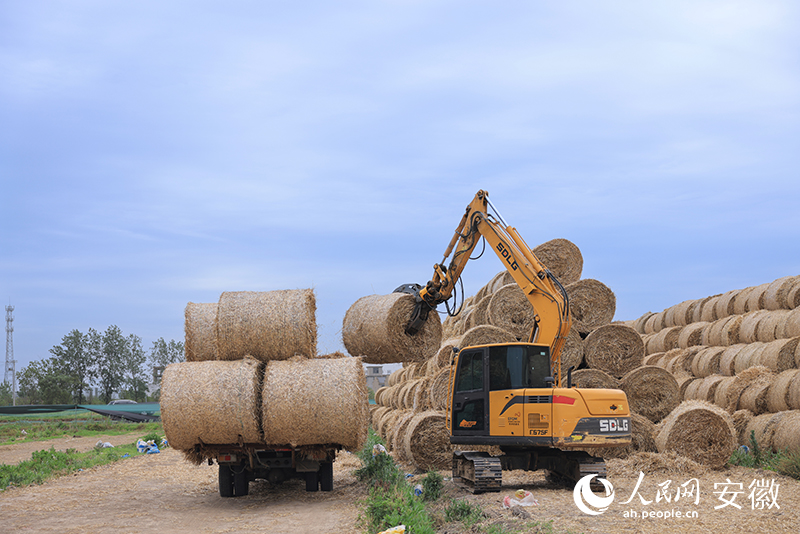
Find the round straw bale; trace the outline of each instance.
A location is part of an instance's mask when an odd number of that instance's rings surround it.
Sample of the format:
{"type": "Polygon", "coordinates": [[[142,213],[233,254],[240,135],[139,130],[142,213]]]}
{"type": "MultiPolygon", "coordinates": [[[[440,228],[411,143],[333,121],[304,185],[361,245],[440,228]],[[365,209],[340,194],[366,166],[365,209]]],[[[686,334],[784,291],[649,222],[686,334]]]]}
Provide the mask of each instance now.
{"type": "Polygon", "coordinates": [[[185,361],[204,361],[217,359],[217,342],[215,325],[218,303],[195,303],[189,302],[185,309],[185,361]]]}
{"type": "Polygon", "coordinates": [[[430,386],[429,393],[431,406],[435,410],[446,410],[448,405],[449,385],[449,376],[450,370],[447,368],[442,370],[433,377],[430,386]]]}
{"type": "Polygon", "coordinates": [[[658,350],[662,347],[657,347],[656,344],[658,334],[647,334],[642,336],[641,336],[645,349],[645,354],[647,355],[658,352],[666,352],[662,350],[658,350]]]}
{"type": "Polygon", "coordinates": [[[430,398],[430,390],[433,377],[426,377],[421,379],[415,390],[412,408],[415,412],[419,412],[433,409],[430,398]]]}
{"type": "Polygon", "coordinates": [[[546,242],[537,246],[533,250],[534,254],[544,266],[554,274],[561,284],[565,286],[580,280],[583,264],[583,258],[579,248],[573,243],[566,239],[558,238],[546,242]]]}
{"type": "MultiPolygon", "coordinates": [[[[471,323],[473,326],[485,324],[490,324],[488,312],[489,305],[494,295],[495,294],[488,295],[475,302],[477,302],[473,307],[473,312],[471,316],[471,323]]],[[[519,290],[519,286],[515,284],[508,284],[512,286],[516,286],[519,290]]],[[[526,302],[528,302],[526,297],[526,302]]]]}
{"type": "Polygon", "coordinates": [[[790,409],[789,402],[789,392],[792,381],[800,372],[798,369],[789,369],[778,374],[771,386],[767,395],[767,411],[775,413],[776,412],[785,411],[790,409]]]}
{"type": "Polygon", "coordinates": [[[682,328],[678,337],[677,347],[682,348],[687,348],[691,346],[700,345],[702,334],[705,328],[712,323],[702,322],[698,322],[687,325],[682,328]]]}
{"type": "Polygon", "coordinates": [[[788,276],[777,279],[769,284],[763,298],[763,307],[768,310],[790,309],[792,308],[786,300],[790,292],[796,284],[798,276],[788,276]]]}
{"type": "Polygon", "coordinates": [[[754,287],[748,296],[746,306],[746,311],[763,310],[765,302],[764,299],[766,292],[769,286],[769,283],[765,283],[754,287]]]}
{"type": "Polygon", "coordinates": [[[795,309],[800,307],[800,277],[798,277],[792,289],[788,292],[787,299],[787,307],[790,309],[795,309]]]}
{"type": "Polygon", "coordinates": [[[437,356],[435,356],[428,359],[424,366],[424,377],[431,377],[435,375],[439,371],[440,367],[439,366],[439,362],[437,356]]]}
{"type": "Polygon", "coordinates": [[[577,369],[581,366],[584,360],[584,344],[580,334],[575,330],[571,329],[566,338],[561,350],[561,362],[562,374],[566,375],[567,370],[572,366],[577,369]]]}
{"type": "Polygon", "coordinates": [[[740,438],[743,445],[751,446],[751,437],[754,437],[758,445],[764,450],[770,449],[771,443],[771,436],[774,431],[774,425],[770,425],[770,434],[765,442],[765,430],[775,414],[767,413],[756,416],[753,416],[747,423],[742,436],[740,438]]]}
{"type": "Polygon", "coordinates": [[[727,400],[726,409],[731,414],[738,409],[745,407],[739,405],[741,396],[747,387],[758,380],[763,375],[772,375],[773,373],[763,366],[756,366],[744,370],[736,375],[732,383],[727,390],[727,400]]]}
{"type": "Polygon", "coordinates": [[[453,349],[459,347],[461,337],[453,339],[452,338],[442,342],[441,346],[435,357],[439,369],[449,367],[451,364],[454,353],[453,349]]]}
{"type": "MultiPolygon", "coordinates": [[[[396,408],[400,410],[410,409],[409,399],[409,395],[413,388],[415,383],[412,379],[404,383],[403,383],[398,392],[396,399],[396,408]]],[[[413,402],[413,393],[411,393],[411,402],[413,402]]]]}
{"type": "Polygon", "coordinates": [[[447,469],[452,466],[452,446],[449,439],[449,435],[444,414],[438,411],[427,411],[415,415],[408,424],[403,441],[405,457],[419,469],[423,471],[447,469]]]}
{"type": "Polygon", "coordinates": [[[314,292],[310,289],[258,292],[243,291],[239,292],[223,292],[220,297],[217,314],[216,328],[219,360],[235,360],[249,354],[260,361],[285,360],[297,355],[312,357],[316,355],[317,330],[315,317],[316,305],[314,292]]]}
{"type": "Polygon", "coordinates": [[[657,332],[655,322],[661,319],[661,315],[658,313],[653,313],[649,315],[644,324],[643,334],[653,334],[657,332]]]}
{"type": "Polygon", "coordinates": [[[713,298],[710,296],[697,300],[692,310],[692,320],[689,322],[710,322],[701,320],[703,310],[706,305],[706,303],[713,298]]]}
{"type": "Polygon", "coordinates": [[[715,304],[715,316],[719,319],[733,315],[734,315],[734,299],[740,290],[733,290],[725,293],[718,298],[715,304]]]}
{"type": "Polygon", "coordinates": [[[405,413],[405,410],[399,410],[395,409],[388,412],[384,415],[379,423],[379,427],[376,430],[385,442],[389,439],[389,435],[397,419],[401,417],[405,413]]]}
{"type": "Polygon", "coordinates": [[[398,460],[403,461],[409,461],[405,456],[405,451],[403,444],[405,435],[408,425],[417,413],[413,410],[405,410],[394,422],[393,428],[388,430],[388,439],[385,441],[398,460]]]}
{"type": "Polygon", "coordinates": [[[263,385],[263,410],[262,424],[265,442],[274,445],[288,444],[293,447],[309,445],[337,444],[350,451],[359,450],[367,438],[368,414],[368,398],[365,375],[361,358],[307,359],[297,357],[287,361],[270,361],[266,366],[263,385]]]}
{"type": "Polygon", "coordinates": [[[698,392],[700,388],[704,383],[705,379],[698,379],[690,382],[687,386],[684,392],[684,400],[701,400],[698,392]]]}
{"type": "Polygon", "coordinates": [[[695,354],[707,347],[701,346],[695,346],[685,349],[675,349],[666,353],[669,357],[664,366],[665,369],[673,374],[677,374],[682,372],[689,373],[693,372],[691,366],[694,360],[695,354]]]}
{"type": "Polygon", "coordinates": [[[776,310],[767,312],[759,323],[756,328],[756,340],[763,342],[770,342],[777,339],[776,332],[779,325],[784,322],[785,318],[789,314],[789,310],[776,310]]]}
{"type": "Polygon", "coordinates": [[[381,406],[383,406],[382,399],[383,394],[389,389],[385,386],[377,389],[374,394],[374,398],[376,405],[381,406]]]}
{"type": "Polygon", "coordinates": [[[736,434],[731,415],[715,405],[702,401],[685,401],[665,418],[656,439],[656,444],[659,452],[674,451],[702,464],[717,469],[724,468],[736,447],[736,434]]]}
{"type": "Polygon", "coordinates": [[[790,410],[800,410],[800,373],[798,373],[792,380],[789,386],[789,390],[787,396],[787,404],[790,410]]]}
{"type": "Polygon", "coordinates": [[[783,319],[779,323],[775,334],[777,339],[783,339],[796,337],[800,336],[800,308],[795,308],[784,315],[783,319]]]}
{"type": "Polygon", "coordinates": [[[619,379],[628,372],[642,365],[644,354],[644,345],[639,335],[632,328],[620,325],[613,325],[609,324],[598,328],[589,334],[584,341],[585,360],[588,366],[594,369],[602,370],[619,379]]]}
{"type": "Polygon", "coordinates": [[[667,352],[659,352],[657,353],[651,354],[647,356],[643,359],[643,365],[655,365],[660,366],[659,364],[662,359],[667,352]]]}
{"type": "Polygon", "coordinates": [[[756,288],[752,287],[748,287],[738,291],[734,298],[734,314],[739,315],[745,314],[748,310],[747,309],[747,303],[750,293],[756,288]]]}
{"type": "Polygon", "coordinates": [[[776,375],[772,373],[765,373],[760,375],[747,386],[740,396],[738,409],[747,409],[757,415],[767,412],[768,408],[767,396],[770,388],[776,379],[776,375]]]}
{"type": "Polygon", "coordinates": [[[489,325],[480,325],[470,329],[462,336],[459,344],[459,348],[496,343],[512,343],[517,341],[517,338],[512,334],[498,327],[489,325]]]}
{"type": "Polygon", "coordinates": [[[735,376],[726,376],[717,385],[714,396],[714,404],[724,409],[727,408],[728,393],[730,389],[735,382],[736,378],[735,376]]]}
{"type": "Polygon", "coordinates": [[[612,321],[616,310],[616,298],[613,292],[604,284],[594,279],[584,279],[565,286],[570,302],[570,310],[572,317],[572,327],[577,329],[581,333],[588,333],[595,329],[612,321]]]}
{"type": "MultiPolygon", "coordinates": [[[[417,363],[413,375],[413,379],[420,379],[426,377],[427,367],[427,363],[430,358],[425,360],[417,363]]],[[[431,357],[435,357],[435,353],[434,355],[431,357]]]]}
{"type": "Polygon", "coordinates": [[[795,353],[800,342],[800,338],[794,338],[792,339],[780,339],[766,344],[760,354],[758,364],[763,365],[776,373],[779,373],[789,369],[795,368],[795,353]]]}
{"type": "Polygon", "coordinates": [[[612,458],[625,458],[634,453],[639,452],[657,452],[655,441],[656,432],[656,426],[647,418],[631,411],[630,418],[631,444],[623,447],[606,447],[586,450],[591,454],[596,457],[607,459],[612,458]]]}
{"type": "Polygon", "coordinates": [[[740,326],[742,321],[742,316],[729,316],[717,320],[712,323],[710,328],[704,330],[703,334],[701,334],[701,342],[706,345],[713,346],[727,346],[738,343],[740,326]]]}
{"type": "Polygon", "coordinates": [[[495,275],[490,282],[489,287],[487,291],[487,295],[491,295],[502,287],[509,284],[516,283],[512,275],[506,270],[504,270],[495,275]]]}
{"type": "Polygon", "coordinates": [[[753,419],[754,415],[751,411],[745,409],[741,409],[732,414],[733,423],[737,433],[738,443],[741,444],[746,444],[746,429],[751,420],[753,419]]]}
{"type": "Polygon", "coordinates": [[[601,370],[595,369],[580,369],[572,373],[573,384],[580,388],[619,389],[620,385],[619,380],[601,370]]]}
{"type": "Polygon", "coordinates": [[[385,406],[379,406],[376,410],[372,411],[371,416],[371,427],[377,431],[378,423],[383,416],[391,409],[385,406]]]}
{"type": "Polygon", "coordinates": [[[665,320],[664,318],[665,327],[683,326],[686,324],[679,324],[676,315],[686,314],[684,309],[679,311],[679,307],[683,306],[685,301],[684,302],[671,306],[665,310],[665,320]]]}
{"type": "Polygon", "coordinates": [[[726,376],[733,376],[735,373],[735,360],[739,352],[744,349],[747,345],[743,344],[737,344],[727,347],[725,347],[720,357],[719,365],[720,373],[726,376]]]}
{"type": "Polygon", "coordinates": [[[722,375],[712,375],[704,378],[701,384],[698,388],[695,397],[698,400],[704,400],[713,403],[715,398],[715,393],[717,388],[724,378],[722,375]]]}
{"type": "Polygon", "coordinates": [[[800,411],[785,412],[782,417],[776,421],[772,438],[772,447],[775,452],[787,451],[790,453],[796,453],[800,452],[800,411]]]}
{"type": "Polygon", "coordinates": [[[631,410],[645,417],[655,423],[667,416],[670,412],[680,404],[680,388],[673,375],[660,367],[652,366],[642,366],[627,373],[620,381],[620,387],[626,394],[631,410]]]}
{"type": "MultiPolygon", "coordinates": [[[[697,378],[687,374],[682,374],[684,375],[677,376],[676,380],[679,386],[679,390],[681,401],[686,400],[690,400],[687,392],[691,386],[695,383],[701,383],[703,379],[697,378]]],[[[698,384],[694,386],[694,392],[700,386],[698,384]]]]}
{"type": "Polygon", "coordinates": [[[693,361],[693,374],[698,377],[706,377],[720,372],[720,359],[725,349],[724,347],[707,347],[696,355],[693,361]],[[697,362],[697,368],[695,373],[694,362],[697,362]]]}
{"type": "Polygon", "coordinates": [[[262,439],[259,424],[261,409],[260,397],[262,364],[250,357],[236,361],[204,361],[182,362],[168,365],[162,375],[160,404],[162,422],[167,439],[173,448],[184,451],[189,451],[204,444],[260,443],[262,439]]]}
{"type": "Polygon", "coordinates": [[[654,337],[652,342],[650,345],[650,353],[657,352],[664,352],[678,347],[678,338],[683,327],[679,326],[674,326],[672,327],[666,327],[658,332],[654,337]]]}
{"type": "Polygon", "coordinates": [[[395,385],[398,381],[403,370],[401,368],[394,371],[388,376],[387,381],[387,386],[391,386],[395,385]]]}
{"type": "Polygon", "coordinates": [[[737,375],[747,369],[757,365],[760,360],[760,353],[764,350],[765,344],[759,342],[755,342],[747,345],[738,352],[734,361],[734,370],[737,375]]]}
{"type": "Polygon", "coordinates": [[[700,319],[702,321],[708,322],[712,322],[718,319],[716,315],[716,307],[717,303],[722,295],[716,295],[711,297],[708,301],[704,302],[701,312],[700,319]]]}
{"type": "Polygon", "coordinates": [[[647,320],[655,314],[648,311],[637,319],[635,320],[634,324],[634,328],[638,333],[643,334],[645,333],[645,325],[647,320]]]}
{"type": "Polygon", "coordinates": [[[488,299],[487,313],[488,323],[501,328],[511,333],[518,339],[527,339],[535,323],[535,312],[526,295],[518,285],[514,283],[501,287],[492,295],[488,299]]]}
{"type": "Polygon", "coordinates": [[[407,409],[396,411],[395,415],[388,423],[385,429],[386,436],[385,441],[388,450],[392,451],[396,451],[397,443],[394,441],[398,427],[404,418],[408,417],[409,415],[413,417],[414,414],[413,410],[407,409]]]}
{"type": "Polygon", "coordinates": [[[413,336],[406,334],[405,330],[415,305],[415,299],[413,295],[402,293],[392,293],[387,295],[372,295],[363,297],[354,303],[347,311],[343,322],[342,337],[345,346],[350,354],[364,357],[364,362],[379,364],[398,362],[422,361],[436,354],[441,343],[442,329],[438,313],[430,313],[422,328],[413,336]]]}

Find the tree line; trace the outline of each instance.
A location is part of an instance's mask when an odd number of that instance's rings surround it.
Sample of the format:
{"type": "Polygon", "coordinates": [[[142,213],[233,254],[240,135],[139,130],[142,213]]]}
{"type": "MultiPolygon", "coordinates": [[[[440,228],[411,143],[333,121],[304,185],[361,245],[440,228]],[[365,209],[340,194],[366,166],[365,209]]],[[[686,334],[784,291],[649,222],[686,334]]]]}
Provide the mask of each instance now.
{"type": "MultiPolygon", "coordinates": [[[[112,325],[101,333],[90,328],[85,334],[76,329],[63,336],[60,344],[50,349],[51,357],[32,362],[17,373],[18,404],[86,404],[91,397],[91,388],[96,387],[100,389],[99,398],[104,403],[108,403],[117,391],[121,397],[141,402],[158,399],[158,392],[152,397],[147,396],[147,386],[153,374],[153,370],[184,359],[184,342],[167,341],[160,337],[147,352],[143,347],[140,337],[132,334],[125,336],[119,327],[112,325]]],[[[5,397],[5,389],[9,389],[6,384],[0,389],[0,397],[5,397]]]]}

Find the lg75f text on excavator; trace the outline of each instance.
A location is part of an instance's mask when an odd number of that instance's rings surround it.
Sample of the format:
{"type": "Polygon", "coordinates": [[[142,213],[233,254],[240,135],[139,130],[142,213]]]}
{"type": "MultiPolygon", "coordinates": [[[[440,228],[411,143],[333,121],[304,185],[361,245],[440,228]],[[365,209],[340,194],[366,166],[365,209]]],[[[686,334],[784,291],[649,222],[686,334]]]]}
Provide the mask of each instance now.
{"type": "Polygon", "coordinates": [[[623,446],[631,442],[630,413],[625,393],[619,390],[574,388],[571,383],[571,368],[566,371],[566,384],[562,380],[560,352],[571,325],[568,295],[556,278],[536,257],[514,227],[508,226],[489,200],[487,192],[481,190],[467,207],[441,262],[435,265],[432,279],[424,286],[409,283],[396,290],[416,295],[416,305],[405,332],[411,335],[417,332],[431,311],[444,302],[452,316],[460,311],[448,305],[464,268],[481,238],[491,247],[533,306],[534,325],[526,342],[460,347],[451,360],[447,420],[451,443],[457,446],[453,461],[453,477],[465,483],[475,492],[500,491],[503,469],[546,470],[548,477],[565,482],[576,482],[587,474],[605,475],[605,462],[580,449],[623,446]],[[468,450],[470,445],[498,446],[503,453],[500,457],[468,450]],[[449,265],[444,264],[453,253],[449,265]]]}

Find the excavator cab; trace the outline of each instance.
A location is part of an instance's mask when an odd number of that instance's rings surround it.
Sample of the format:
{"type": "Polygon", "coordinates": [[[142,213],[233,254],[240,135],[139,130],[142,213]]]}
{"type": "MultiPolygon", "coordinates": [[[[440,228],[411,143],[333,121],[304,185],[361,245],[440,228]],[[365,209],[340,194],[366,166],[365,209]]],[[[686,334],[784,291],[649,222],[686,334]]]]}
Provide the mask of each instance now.
{"type": "MultiPolygon", "coordinates": [[[[452,396],[451,433],[456,442],[497,444],[496,436],[515,438],[526,437],[529,423],[535,423],[536,429],[549,428],[548,421],[552,420],[551,408],[538,400],[552,397],[553,382],[549,346],[524,343],[511,344],[497,344],[466,348],[460,352],[452,396]]],[[[542,432],[542,445],[552,445],[548,432],[542,432]]]]}

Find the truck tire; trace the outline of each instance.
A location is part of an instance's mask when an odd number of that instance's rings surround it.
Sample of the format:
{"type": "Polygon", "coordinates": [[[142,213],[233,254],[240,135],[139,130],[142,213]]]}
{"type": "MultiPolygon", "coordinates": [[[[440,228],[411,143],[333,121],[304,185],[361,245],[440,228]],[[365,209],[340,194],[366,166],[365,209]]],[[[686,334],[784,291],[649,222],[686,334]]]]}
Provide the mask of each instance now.
{"type": "Polygon", "coordinates": [[[333,462],[325,462],[320,465],[319,475],[320,487],[322,491],[333,491],[333,462]]]}
{"type": "Polygon", "coordinates": [[[229,465],[219,465],[219,492],[221,497],[226,498],[234,496],[234,479],[232,471],[229,465]]]}
{"type": "Polygon", "coordinates": [[[318,491],[319,487],[319,481],[318,472],[314,471],[305,473],[306,489],[307,492],[313,492],[318,491]]]}
{"type": "Polygon", "coordinates": [[[236,497],[244,496],[248,495],[249,491],[249,478],[247,470],[242,465],[239,471],[233,470],[233,492],[236,497]]]}

